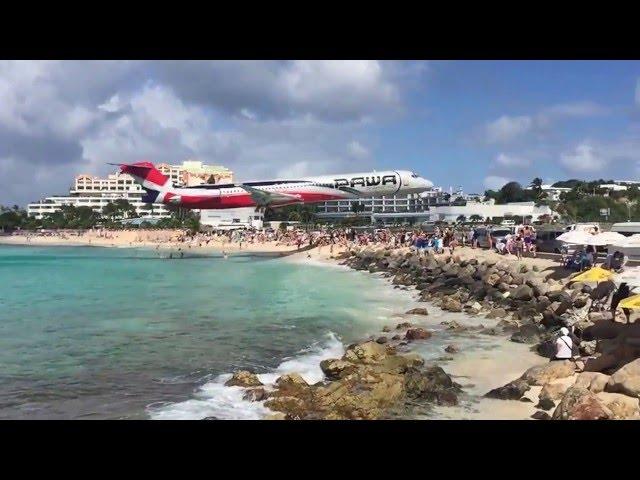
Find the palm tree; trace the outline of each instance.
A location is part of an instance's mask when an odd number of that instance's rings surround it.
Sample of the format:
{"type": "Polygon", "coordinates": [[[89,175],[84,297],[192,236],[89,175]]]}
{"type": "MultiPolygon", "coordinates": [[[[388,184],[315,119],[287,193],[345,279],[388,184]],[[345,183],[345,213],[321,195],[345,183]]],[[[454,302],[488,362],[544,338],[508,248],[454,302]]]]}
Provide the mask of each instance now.
{"type": "Polygon", "coordinates": [[[542,192],[542,186],[543,182],[541,178],[537,177],[532,180],[532,181],[529,186],[533,191],[535,193],[536,197],[540,196],[542,192]]]}
{"type": "Polygon", "coordinates": [[[457,222],[459,223],[463,223],[466,222],[466,216],[464,215],[459,215],[457,218],[457,222]]]}
{"type": "Polygon", "coordinates": [[[480,215],[476,214],[470,216],[470,221],[474,223],[482,221],[482,217],[480,215]]]}

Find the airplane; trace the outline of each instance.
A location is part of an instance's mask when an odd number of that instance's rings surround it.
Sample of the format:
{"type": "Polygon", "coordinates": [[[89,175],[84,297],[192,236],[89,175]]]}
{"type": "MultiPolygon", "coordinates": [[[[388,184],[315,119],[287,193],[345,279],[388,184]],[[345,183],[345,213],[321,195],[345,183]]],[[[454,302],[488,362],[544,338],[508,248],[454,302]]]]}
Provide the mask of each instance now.
{"type": "Polygon", "coordinates": [[[129,174],[147,193],[141,198],[144,203],[163,203],[189,209],[225,209],[247,207],[255,207],[256,211],[300,203],[315,203],[336,200],[352,199],[364,196],[387,196],[401,194],[420,193],[433,186],[431,182],[410,171],[405,170],[329,175],[291,179],[279,179],[268,181],[257,181],[229,184],[207,184],[184,187],[177,187],[150,162],[145,161],[131,164],[110,164],[119,166],[122,173],[129,174]]]}

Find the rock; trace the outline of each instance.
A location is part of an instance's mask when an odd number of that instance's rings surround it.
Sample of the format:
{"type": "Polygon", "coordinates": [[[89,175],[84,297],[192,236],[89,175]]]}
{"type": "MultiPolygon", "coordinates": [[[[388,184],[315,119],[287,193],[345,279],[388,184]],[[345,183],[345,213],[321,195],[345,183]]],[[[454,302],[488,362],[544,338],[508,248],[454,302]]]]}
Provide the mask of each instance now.
{"type": "Polygon", "coordinates": [[[427,339],[432,336],[431,332],[419,327],[417,328],[411,328],[406,332],[405,337],[406,340],[412,340],[427,339]]]}
{"type": "Polygon", "coordinates": [[[459,352],[458,348],[454,345],[449,345],[445,348],[445,352],[450,353],[457,353],[459,352]]]}
{"type": "Polygon", "coordinates": [[[547,413],[543,411],[539,410],[540,411],[536,411],[533,415],[532,413],[531,418],[538,420],[550,420],[551,418],[551,416],[547,413]]]}
{"type": "Polygon", "coordinates": [[[402,337],[401,336],[396,334],[397,335],[392,336],[392,340],[400,340],[402,337]]]}
{"type": "Polygon", "coordinates": [[[555,404],[553,400],[549,398],[545,397],[545,398],[540,399],[538,404],[535,406],[544,410],[549,410],[555,407],[555,404]]]}
{"type": "Polygon", "coordinates": [[[584,307],[587,303],[588,297],[580,296],[573,301],[573,307],[576,308],[580,308],[584,307]]]}
{"type": "Polygon", "coordinates": [[[380,344],[384,344],[388,342],[388,338],[385,336],[381,336],[376,339],[376,343],[380,344]]]}
{"type": "Polygon", "coordinates": [[[520,378],[530,385],[536,385],[543,386],[555,379],[568,377],[573,375],[575,371],[574,364],[570,361],[552,361],[542,365],[531,367],[520,378]]]}
{"type": "Polygon", "coordinates": [[[541,356],[547,358],[551,358],[555,357],[556,351],[555,342],[552,340],[547,340],[538,344],[536,348],[536,352],[541,356]]]}
{"type": "Polygon", "coordinates": [[[241,370],[234,373],[230,379],[225,382],[225,386],[255,387],[263,385],[258,378],[256,374],[245,370],[241,370]]]}
{"type": "Polygon", "coordinates": [[[602,392],[605,388],[609,380],[610,376],[597,372],[590,372],[582,372],[578,374],[575,384],[576,387],[585,388],[596,394],[602,392]]]}
{"type": "Polygon", "coordinates": [[[437,366],[432,366],[422,370],[414,368],[409,369],[405,375],[405,387],[406,393],[409,398],[433,401],[440,405],[457,405],[458,401],[457,396],[460,390],[460,386],[453,382],[450,376],[446,374],[442,368],[437,366]]]}
{"type": "Polygon", "coordinates": [[[248,390],[244,393],[243,398],[244,400],[253,401],[260,401],[264,400],[269,396],[264,388],[253,388],[248,390]]]}
{"type": "Polygon", "coordinates": [[[503,318],[507,316],[507,311],[503,308],[496,308],[492,310],[486,316],[485,318],[490,319],[503,318]]]}
{"type": "Polygon", "coordinates": [[[296,373],[291,373],[289,374],[285,374],[276,379],[275,384],[281,389],[296,389],[302,387],[308,387],[308,384],[300,374],[296,373]]]}
{"type": "Polygon", "coordinates": [[[638,398],[640,397],[640,358],[625,365],[615,372],[611,376],[605,388],[605,391],[615,393],[621,393],[638,398]]]}
{"type": "Polygon", "coordinates": [[[600,420],[613,418],[614,414],[595,394],[586,389],[578,387],[570,387],[567,391],[552,415],[552,419],[557,420],[600,420]]]}
{"type": "Polygon", "coordinates": [[[558,379],[545,384],[542,389],[539,395],[539,400],[548,399],[555,401],[561,399],[564,394],[575,382],[575,378],[573,376],[569,377],[558,379]]]}
{"type": "Polygon", "coordinates": [[[501,387],[492,390],[485,394],[485,397],[506,400],[519,400],[531,387],[525,380],[517,379],[501,387]]]}
{"type": "Polygon", "coordinates": [[[527,301],[532,299],[534,297],[532,288],[525,284],[519,286],[511,293],[511,297],[517,300],[522,300],[527,301]]]}
{"type": "Polygon", "coordinates": [[[412,327],[413,325],[412,323],[408,322],[401,322],[403,323],[398,323],[396,326],[396,330],[407,329],[412,327]]]}
{"type": "Polygon", "coordinates": [[[597,341],[594,340],[590,341],[581,341],[579,347],[580,355],[583,356],[590,356],[595,354],[596,350],[596,342],[597,341]]]}
{"type": "Polygon", "coordinates": [[[534,324],[527,324],[521,326],[510,338],[511,341],[518,343],[533,344],[539,342],[543,334],[543,332],[538,325],[534,324]]]}
{"type": "Polygon", "coordinates": [[[390,327],[385,325],[384,327],[383,325],[382,332],[383,332],[387,333],[391,331],[390,327]]]}
{"type": "Polygon", "coordinates": [[[613,418],[619,419],[637,418],[640,414],[640,401],[637,397],[635,398],[622,394],[616,393],[601,392],[596,394],[596,397],[600,400],[610,409],[613,414],[613,418]]]}
{"type": "Polygon", "coordinates": [[[338,379],[351,374],[358,368],[354,365],[346,361],[338,359],[327,359],[320,362],[320,366],[323,372],[327,378],[332,379],[338,379]]]}
{"type": "Polygon", "coordinates": [[[406,314],[421,315],[428,315],[428,312],[426,308],[422,307],[417,307],[419,308],[414,308],[406,312],[406,314]]]}
{"type": "Polygon", "coordinates": [[[286,414],[288,419],[299,419],[304,418],[307,414],[308,410],[305,405],[305,403],[302,399],[295,396],[283,395],[281,396],[276,396],[269,399],[264,403],[265,407],[278,412],[282,412],[286,414]]]}
{"type": "Polygon", "coordinates": [[[457,299],[450,296],[444,298],[443,301],[441,308],[444,310],[452,312],[462,312],[462,306],[461,302],[457,299]]]}
{"type": "Polygon", "coordinates": [[[385,347],[374,342],[369,341],[359,344],[357,344],[347,349],[346,353],[343,357],[343,360],[355,363],[371,364],[379,362],[387,355],[385,347]]]}

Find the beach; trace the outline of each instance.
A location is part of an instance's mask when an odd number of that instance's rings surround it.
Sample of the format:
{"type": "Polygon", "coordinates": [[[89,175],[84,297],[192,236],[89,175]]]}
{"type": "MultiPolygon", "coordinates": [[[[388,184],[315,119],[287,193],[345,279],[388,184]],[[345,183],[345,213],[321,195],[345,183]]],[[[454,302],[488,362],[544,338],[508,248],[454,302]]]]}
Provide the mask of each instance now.
{"type": "MultiPolygon", "coordinates": [[[[167,317],[168,323],[192,310],[194,301],[205,310],[188,315],[206,319],[198,328],[212,328],[213,335],[219,335],[215,322],[209,326],[207,311],[220,311],[219,295],[227,291],[226,311],[233,310],[249,323],[237,323],[236,335],[245,340],[231,344],[236,367],[227,363],[228,353],[213,370],[202,367],[217,349],[215,337],[197,353],[186,354],[198,374],[186,374],[180,369],[163,375],[156,402],[144,403],[144,413],[127,413],[124,418],[192,419],[215,418],[375,418],[456,419],[527,419],[538,412],[537,405],[543,386],[532,384],[517,399],[489,398],[485,394],[508,385],[532,368],[548,365],[548,359],[535,352],[538,339],[512,341],[524,317],[514,310],[513,319],[491,315],[501,308],[469,299],[464,305],[452,309],[447,296],[453,292],[448,286],[430,290],[397,271],[394,275],[377,266],[382,259],[402,258],[428,269],[496,265],[504,271],[527,271],[547,280],[555,288],[562,288],[568,277],[555,260],[527,257],[520,259],[470,247],[457,248],[454,253],[417,257],[407,247],[389,251],[377,246],[351,248],[327,245],[298,252],[296,247],[264,242],[233,249],[218,243],[188,245],[173,239],[179,231],[151,232],[148,238],[137,232],[116,232],[112,239],[93,236],[28,239],[21,237],[3,237],[5,247],[31,245],[34,251],[61,252],[54,247],[64,245],[89,257],[101,256],[99,246],[114,247],[128,258],[122,268],[159,257],[155,249],[167,250],[184,249],[191,261],[203,262],[201,266],[184,262],[161,263],[141,276],[158,275],[170,282],[191,272],[213,275],[208,281],[195,276],[188,301],[167,317]],[[383,406],[367,403],[372,399],[346,396],[347,402],[361,402],[369,407],[349,413],[332,411],[304,399],[333,395],[321,385],[338,386],[345,380],[331,370],[340,357],[349,359],[361,347],[363,354],[385,359],[383,365],[417,361],[427,369],[439,368],[454,386],[426,395],[407,390],[406,394],[431,399],[414,401],[398,411],[397,397],[386,398],[396,385],[407,385],[407,372],[414,372],[415,365],[401,371],[370,371],[356,362],[354,368],[365,368],[360,378],[386,378],[380,397],[386,399],[383,406]],[[262,358],[264,337],[281,328],[280,332],[297,332],[274,357],[262,358]],[[240,290],[256,297],[254,310],[237,303],[240,290]],[[270,281],[272,292],[264,300],[249,283],[255,281],[258,286],[270,281]],[[246,371],[255,376],[249,385],[233,383],[238,373],[246,371]],[[277,320],[281,308],[294,308],[288,321],[277,320]],[[237,286],[227,285],[227,280],[246,270],[247,280],[236,279],[237,286]],[[428,333],[424,339],[413,340],[411,331],[428,333]],[[229,253],[229,263],[218,264],[223,250],[229,253]],[[231,267],[223,278],[218,275],[221,266],[231,267]],[[264,263],[256,254],[275,259],[264,263]],[[305,294],[317,305],[306,305],[305,294]],[[409,313],[426,308],[427,314],[409,313]],[[280,292],[287,294],[274,304],[280,292]],[[266,321],[267,331],[258,326],[266,321]],[[247,363],[247,355],[256,359],[247,363]]],[[[162,301],[169,306],[175,293],[167,292],[162,301]]],[[[114,418],[107,414],[95,412],[96,418],[114,418]]],[[[448,280],[464,278],[462,273],[454,277],[444,273],[448,280]]],[[[149,339],[150,349],[158,340],[149,339]]],[[[357,383],[346,387],[358,390],[357,383]]],[[[408,266],[401,272],[412,272],[408,266]]]]}

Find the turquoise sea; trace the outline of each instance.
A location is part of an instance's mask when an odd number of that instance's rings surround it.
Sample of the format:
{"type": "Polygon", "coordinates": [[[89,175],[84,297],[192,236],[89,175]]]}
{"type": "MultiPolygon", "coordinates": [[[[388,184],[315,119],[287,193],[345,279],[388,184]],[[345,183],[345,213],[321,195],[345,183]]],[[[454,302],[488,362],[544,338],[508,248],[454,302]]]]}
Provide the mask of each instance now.
{"type": "Polygon", "coordinates": [[[394,323],[389,317],[413,303],[411,293],[383,287],[381,278],[343,268],[291,262],[286,259],[236,255],[226,259],[216,256],[169,259],[155,250],[84,247],[21,247],[0,245],[0,419],[205,418],[259,418],[267,412],[261,404],[242,401],[241,390],[222,386],[229,373],[240,368],[252,369],[268,380],[286,371],[301,371],[310,382],[320,380],[319,360],[342,355],[343,344],[380,331],[381,325],[394,323]]]}

